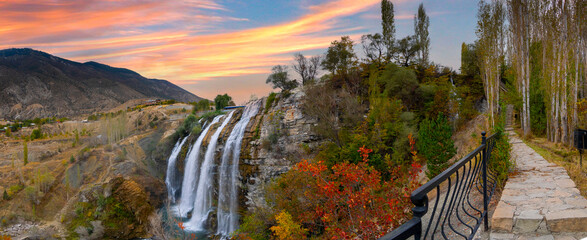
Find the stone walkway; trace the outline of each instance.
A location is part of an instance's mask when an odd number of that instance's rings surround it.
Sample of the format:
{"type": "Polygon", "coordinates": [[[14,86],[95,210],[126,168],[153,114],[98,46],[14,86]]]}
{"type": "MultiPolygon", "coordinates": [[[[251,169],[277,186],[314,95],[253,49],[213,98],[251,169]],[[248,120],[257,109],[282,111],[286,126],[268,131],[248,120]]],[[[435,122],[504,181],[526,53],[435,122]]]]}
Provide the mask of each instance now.
{"type": "Polygon", "coordinates": [[[512,146],[512,157],[515,161],[517,174],[509,178],[502,193],[501,199],[491,219],[491,231],[489,235],[489,239],[581,239],[587,237],[587,200],[581,196],[575,184],[568,175],[565,169],[555,164],[550,163],[520,140],[516,134],[510,131],[510,142],[512,146]]]}

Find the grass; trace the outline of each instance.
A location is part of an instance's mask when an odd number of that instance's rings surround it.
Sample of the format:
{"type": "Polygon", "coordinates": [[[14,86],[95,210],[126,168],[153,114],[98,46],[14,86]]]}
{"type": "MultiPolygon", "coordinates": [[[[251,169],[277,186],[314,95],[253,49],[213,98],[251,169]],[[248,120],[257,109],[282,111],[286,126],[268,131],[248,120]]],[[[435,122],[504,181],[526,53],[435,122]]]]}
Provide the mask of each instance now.
{"type": "MultiPolygon", "coordinates": [[[[587,198],[587,159],[584,159],[582,170],[579,161],[580,161],[578,151],[575,149],[569,148],[560,144],[552,143],[543,138],[534,138],[532,139],[524,139],[524,142],[549,162],[554,163],[565,168],[571,179],[574,181],[582,196],[587,198]]],[[[583,158],[587,158],[587,154],[585,154],[583,158]]]]}

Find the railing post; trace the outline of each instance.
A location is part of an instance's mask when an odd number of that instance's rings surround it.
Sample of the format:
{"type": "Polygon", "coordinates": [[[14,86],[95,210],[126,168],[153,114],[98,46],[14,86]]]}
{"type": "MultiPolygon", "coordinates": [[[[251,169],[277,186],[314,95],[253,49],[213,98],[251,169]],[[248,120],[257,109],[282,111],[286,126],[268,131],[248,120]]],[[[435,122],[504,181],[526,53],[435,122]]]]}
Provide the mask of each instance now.
{"type": "Polygon", "coordinates": [[[486,132],[484,131],[481,133],[482,135],[483,155],[482,160],[482,170],[483,192],[483,196],[484,218],[484,228],[486,232],[488,229],[488,211],[487,180],[487,161],[490,159],[487,159],[488,153],[488,149],[486,137],[486,132]]]}
{"type": "MultiPolygon", "coordinates": [[[[415,199],[413,198],[411,199],[413,204],[416,206],[412,208],[412,210],[414,216],[412,217],[421,219],[427,212],[428,208],[428,198],[425,194],[424,197],[419,199],[415,199]]],[[[422,221],[419,221],[418,225],[416,226],[416,230],[414,234],[414,239],[417,240],[421,239],[422,233],[422,221]]]]}

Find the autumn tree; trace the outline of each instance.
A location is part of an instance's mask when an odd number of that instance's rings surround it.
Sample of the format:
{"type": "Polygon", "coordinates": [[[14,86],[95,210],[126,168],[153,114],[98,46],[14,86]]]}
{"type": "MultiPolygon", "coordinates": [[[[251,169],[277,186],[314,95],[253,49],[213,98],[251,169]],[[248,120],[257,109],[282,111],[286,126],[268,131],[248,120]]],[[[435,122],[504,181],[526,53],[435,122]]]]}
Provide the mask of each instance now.
{"type": "Polygon", "coordinates": [[[310,81],[314,81],[317,75],[317,72],[320,65],[320,61],[321,57],[318,55],[312,57],[308,59],[300,53],[296,53],[294,56],[294,61],[293,68],[295,72],[299,74],[302,80],[302,84],[304,85],[310,82],[310,81]]]}
{"type": "Polygon", "coordinates": [[[340,41],[337,40],[333,41],[327,51],[326,55],[321,64],[323,69],[328,71],[335,75],[346,76],[352,68],[356,66],[356,55],[353,49],[354,42],[348,36],[343,36],[340,41]]]}
{"type": "Polygon", "coordinates": [[[394,55],[395,33],[394,12],[394,8],[393,3],[389,0],[382,0],[381,3],[382,25],[382,36],[383,42],[387,51],[386,56],[386,61],[389,61],[394,55]]]}
{"type": "Polygon", "coordinates": [[[430,41],[428,28],[430,23],[422,2],[419,4],[417,15],[414,16],[414,21],[415,37],[416,43],[419,47],[418,56],[420,63],[424,65],[427,65],[429,61],[429,53],[430,41]]]}
{"type": "Polygon", "coordinates": [[[293,89],[297,87],[299,85],[298,84],[296,80],[291,80],[289,79],[288,70],[287,72],[288,67],[283,65],[277,65],[272,68],[272,72],[268,77],[265,83],[272,84],[274,89],[275,88],[279,88],[283,90],[281,91],[288,91],[293,89]]]}
{"type": "Polygon", "coordinates": [[[281,178],[272,187],[272,192],[269,196],[270,203],[292,213],[292,220],[285,219],[293,229],[299,229],[298,224],[307,227],[311,234],[322,236],[329,239],[377,239],[409,219],[410,205],[409,194],[419,186],[417,179],[418,174],[421,170],[419,164],[415,163],[403,170],[398,167],[391,167],[394,178],[384,182],[380,173],[368,164],[369,154],[373,151],[362,146],[358,151],[361,159],[358,163],[339,163],[329,168],[324,162],[304,160],[298,164],[281,178]]]}

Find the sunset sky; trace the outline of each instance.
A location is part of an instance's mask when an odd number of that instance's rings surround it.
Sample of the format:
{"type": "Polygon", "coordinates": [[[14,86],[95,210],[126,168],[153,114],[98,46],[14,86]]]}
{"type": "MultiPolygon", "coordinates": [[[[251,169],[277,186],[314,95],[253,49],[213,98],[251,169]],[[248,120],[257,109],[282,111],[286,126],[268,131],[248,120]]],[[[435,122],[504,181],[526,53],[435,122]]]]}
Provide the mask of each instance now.
{"type": "MultiPolygon", "coordinates": [[[[348,34],[357,44],[363,34],[381,32],[380,0],[250,0],[246,1],[226,0],[142,1],[102,0],[65,1],[57,0],[0,0],[0,49],[11,48],[33,48],[61,57],[81,62],[94,61],[133,70],[148,78],[166,79],[201,97],[212,99],[218,94],[228,93],[240,104],[246,102],[252,94],[262,97],[273,89],[264,83],[272,66],[278,64],[292,64],[293,53],[300,52],[307,56],[324,53],[330,42],[348,34]]],[[[475,35],[477,0],[428,0],[423,3],[430,17],[431,61],[459,70],[460,62],[460,46],[462,42],[474,42],[475,35]]],[[[394,0],[397,38],[402,38],[413,33],[413,16],[421,1],[403,0],[394,0]]],[[[356,52],[362,52],[362,46],[358,43],[355,47],[356,52]]]]}

